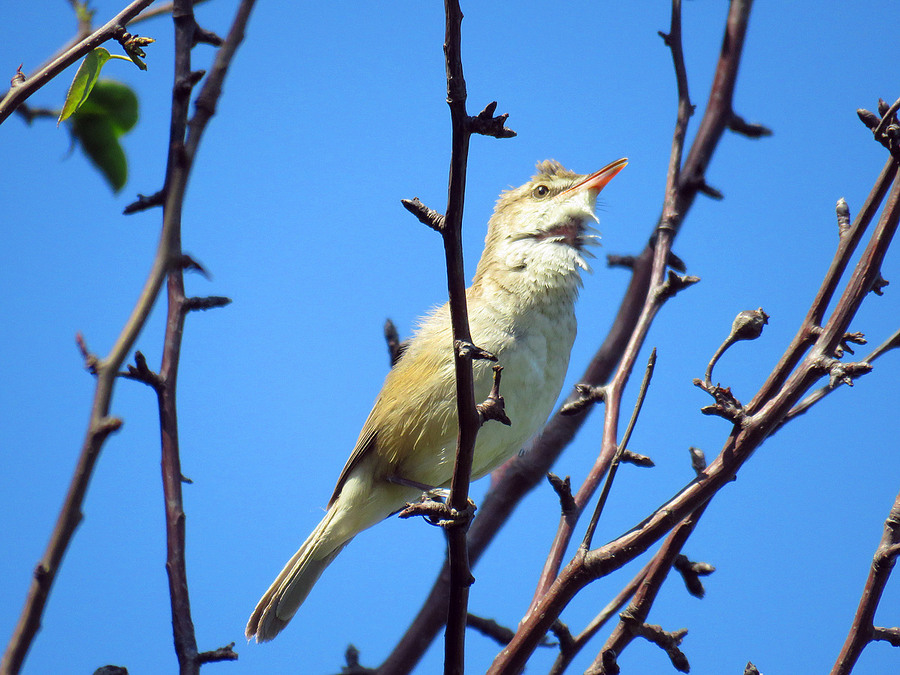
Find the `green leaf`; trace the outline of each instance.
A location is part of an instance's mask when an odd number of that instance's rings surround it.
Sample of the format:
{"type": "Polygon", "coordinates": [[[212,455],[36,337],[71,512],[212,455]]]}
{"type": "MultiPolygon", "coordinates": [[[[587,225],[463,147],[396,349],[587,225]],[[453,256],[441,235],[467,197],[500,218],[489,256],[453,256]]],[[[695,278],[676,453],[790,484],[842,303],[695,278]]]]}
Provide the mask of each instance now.
{"type": "Polygon", "coordinates": [[[87,55],[80,65],[70,86],[61,112],[58,121],[58,125],[68,118],[82,106],[88,98],[99,77],[102,67],[111,57],[110,53],[104,48],[96,48],[87,55]]]}
{"type": "Polygon", "coordinates": [[[129,86],[113,80],[102,80],[97,83],[88,99],[76,115],[98,114],[107,115],[120,132],[116,135],[121,135],[131,130],[135,125],[139,117],[137,96],[129,86]]]}
{"type": "Polygon", "coordinates": [[[136,95],[129,87],[121,83],[109,80],[100,80],[96,85],[88,98],[71,118],[73,137],[80,145],[89,159],[101,172],[114,191],[118,192],[127,182],[127,160],[118,138],[134,127],[138,119],[138,103],[136,95]]]}
{"type": "Polygon", "coordinates": [[[127,161],[123,150],[118,140],[117,130],[108,116],[98,115],[86,115],[73,118],[73,133],[91,162],[99,169],[115,192],[120,191],[127,181],[127,161]]]}

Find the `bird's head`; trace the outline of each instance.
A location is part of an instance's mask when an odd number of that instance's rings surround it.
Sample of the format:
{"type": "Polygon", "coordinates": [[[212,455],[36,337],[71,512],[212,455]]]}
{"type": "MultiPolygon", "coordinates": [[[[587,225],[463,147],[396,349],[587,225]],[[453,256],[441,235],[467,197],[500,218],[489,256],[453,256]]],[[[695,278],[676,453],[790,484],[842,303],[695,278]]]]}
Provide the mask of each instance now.
{"type": "Polygon", "coordinates": [[[476,271],[475,282],[486,276],[520,275],[540,285],[555,286],[554,280],[578,284],[578,269],[590,270],[583,257],[592,255],[584,247],[598,243],[597,231],[587,222],[598,220],[595,214],[596,199],[602,189],[628,162],[622,158],[589,175],[579,175],[564,168],[553,159],[538,163],[537,172],[528,183],[502,193],[489,224],[484,253],[476,271]]]}

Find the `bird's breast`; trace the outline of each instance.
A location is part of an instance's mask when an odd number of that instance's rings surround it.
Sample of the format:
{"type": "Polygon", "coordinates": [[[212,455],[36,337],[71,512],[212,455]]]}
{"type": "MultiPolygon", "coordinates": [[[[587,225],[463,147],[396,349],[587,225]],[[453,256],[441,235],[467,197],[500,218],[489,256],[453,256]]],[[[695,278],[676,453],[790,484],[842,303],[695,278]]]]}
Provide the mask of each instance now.
{"type": "MultiPolygon", "coordinates": [[[[545,308],[535,307],[525,312],[518,312],[512,321],[497,313],[471,316],[472,337],[476,344],[494,353],[503,369],[500,388],[505,404],[505,410],[512,423],[509,428],[493,421],[484,425],[479,432],[476,444],[473,478],[486,474],[517,452],[522,446],[546,421],[558,397],[565,379],[571,348],[577,331],[573,306],[570,302],[553,304],[545,308]]],[[[476,400],[482,401],[489,395],[493,377],[492,362],[480,361],[475,364],[476,400]]]]}

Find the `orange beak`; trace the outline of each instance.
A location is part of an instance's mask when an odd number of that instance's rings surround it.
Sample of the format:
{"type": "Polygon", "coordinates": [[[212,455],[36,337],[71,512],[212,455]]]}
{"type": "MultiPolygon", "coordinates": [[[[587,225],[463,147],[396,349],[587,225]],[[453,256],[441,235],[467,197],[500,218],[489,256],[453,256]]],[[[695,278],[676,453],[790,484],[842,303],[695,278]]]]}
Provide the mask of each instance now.
{"type": "Polygon", "coordinates": [[[560,194],[564,194],[583,189],[590,189],[598,191],[602,190],[628,163],[627,158],[621,158],[609,164],[598,171],[587,176],[570,187],[560,194]]]}

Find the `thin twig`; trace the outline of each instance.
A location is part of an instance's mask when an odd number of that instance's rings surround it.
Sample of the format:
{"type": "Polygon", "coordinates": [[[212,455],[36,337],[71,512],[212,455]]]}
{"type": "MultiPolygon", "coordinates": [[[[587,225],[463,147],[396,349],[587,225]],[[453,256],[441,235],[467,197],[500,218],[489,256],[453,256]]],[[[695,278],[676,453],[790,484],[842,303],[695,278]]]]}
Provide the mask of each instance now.
{"type": "Polygon", "coordinates": [[[581,546],[585,551],[590,548],[595,531],[609,495],[623,453],[626,449],[645,399],[655,366],[656,360],[656,348],[651,351],[632,414],[625,432],[610,465],[603,488],[583,539],[581,546]]]}
{"type": "Polygon", "coordinates": [[[666,194],[660,228],[676,231],[680,217],[677,207],[678,197],[681,181],[682,154],[689,120],[695,110],[690,100],[687,75],[682,45],[681,20],[681,0],[673,0],[671,13],[670,30],[668,34],[659,33],[671,51],[675,71],[678,97],[677,113],[666,183],[666,194]]]}
{"type": "Polygon", "coordinates": [[[874,615],[894,566],[895,561],[900,550],[900,495],[899,493],[884,524],[883,536],[874,555],[867,580],[847,638],[832,670],[830,675],[849,675],[863,650],[870,641],[888,637],[883,634],[876,634],[874,623],[874,615]]]}

